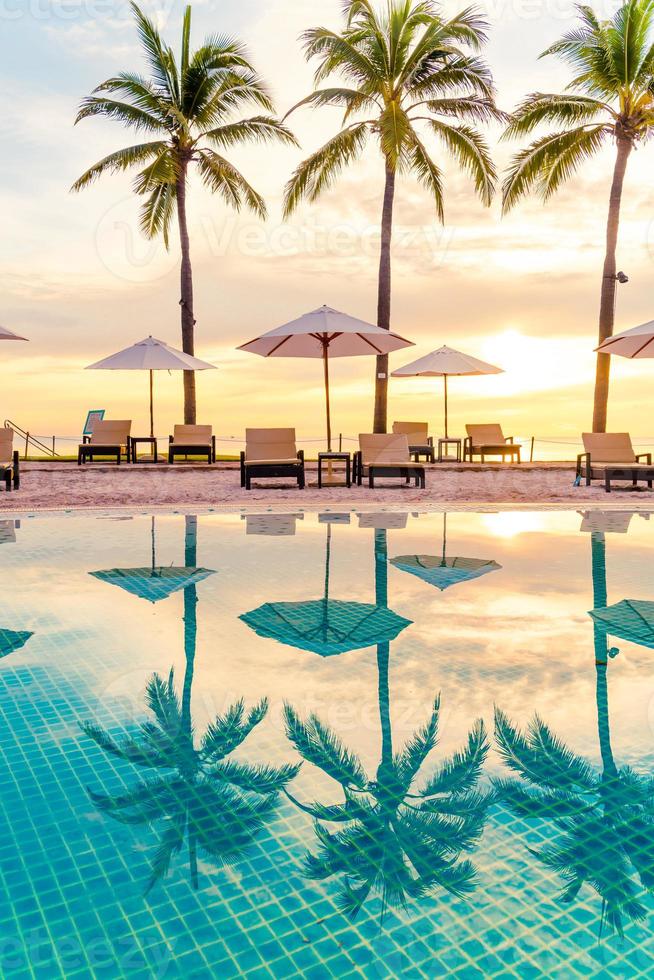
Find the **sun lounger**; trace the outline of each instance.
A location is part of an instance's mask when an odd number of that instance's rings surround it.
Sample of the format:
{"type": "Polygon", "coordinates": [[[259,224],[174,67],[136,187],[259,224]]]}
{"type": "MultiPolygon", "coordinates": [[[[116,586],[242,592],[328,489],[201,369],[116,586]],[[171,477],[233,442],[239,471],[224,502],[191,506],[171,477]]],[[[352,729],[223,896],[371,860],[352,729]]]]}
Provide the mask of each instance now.
{"type": "Polygon", "coordinates": [[[186,425],[175,425],[173,435],[169,435],[168,463],[173,464],[177,456],[187,457],[192,456],[206,457],[209,465],[216,462],[216,442],[210,425],[186,425]]]}
{"type": "Polygon", "coordinates": [[[408,439],[410,453],[417,463],[422,455],[431,463],[435,463],[434,446],[434,439],[428,434],[429,428],[428,423],[424,422],[394,422],[392,430],[394,434],[405,434],[408,439]]]}
{"type": "Polygon", "coordinates": [[[130,437],[132,422],[128,420],[110,421],[109,419],[95,422],[92,434],[85,437],[78,450],[78,466],[96,457],[113,457],[119,466],[123,455],[128,462],[131,454],[131,441],[130,437]]]}
{"type": "Polygon", "coordinates": [[[299,488],[304,489],[305,483],[304,452],[296,447],[295,428],[271,428],[269,429],[246,429],[246,449],[241,454],[241,486],[250,491],[252,478],[292,477],[296,479],[299,488]]]}
{"type": "Polygon", "coordinates": [[[577,456],[577,480],[585,479],[586,485],[590,486],[593,479],[604,481],[608,493],[611,487],[611,480],[616,478],[630,481],[635,486],[639,480],[644,480],[652,488],[654,477],[651,453],[635,454],[630,435],[626,433],[582,433],[582,439],[585,451],[577,456]]]}
{"type": "Polygon", "coordinates": [[[521,460],[521,449],[520,444],[515,442],[512,436],[505,437],[500,424],[474,424],[466,426],[467,437],[464,441],[463,454],[464,461],[473,462],[473,456],[480,456],[483,464],[488,456],[500,456],[504,459],[508,456],[511,460],[516,459],[519,464],[521,460]]]}
{"type": "Polygon", "coordinates": [[[354,478],[360,487],[364,476],[367,472],[370,487],[374,488],[374,481],[377,476],[397,477],[404,479],[407,484],[413,476],[416,485],[425,488],[425,466],[411,459],[408,440],[406,434],[359,434],[359,450],[355,453],[354,468],[354,478]]]}
{"type": "Polygon", "coordinates": [[[13,440],[14,434],[13,429],[6,427],[0,429],[0,480],[4,480],[6,491],[18,490],[20,486],[19,455],[18,451],[13,450],[13,440]]]}

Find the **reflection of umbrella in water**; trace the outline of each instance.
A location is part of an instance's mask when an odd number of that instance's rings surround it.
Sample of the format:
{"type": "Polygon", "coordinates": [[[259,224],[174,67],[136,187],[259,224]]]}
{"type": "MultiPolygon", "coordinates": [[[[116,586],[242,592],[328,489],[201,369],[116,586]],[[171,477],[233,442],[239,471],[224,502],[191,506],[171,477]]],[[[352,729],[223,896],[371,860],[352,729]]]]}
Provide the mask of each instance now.
{"type": "Polygon", "coordinates": [[[324,596],[320,599],[296,602],[267,603],[239,618],[259,635],[299,649],[310,651],[325,657],[365,648],[394,639],[412,622],[381,605],[331,599],[329,593],[331,550],[331,524],[327,524],[324,596]]]}
{"type": "Polygon", "coordinates": [[[152,516],[151,535],[152,542],[151,563],[149,567],[129,568],[117,568],[89,573],[94,577],[100,580],[119,587],[131,594],[154,603],[166,598],[176,592],[197,584],[213,574],[213,570],[188,566],[157,566],[156,558],[155,520],[152,516]]]}
{"type": "Polygon", "coordinates": [[[441,556],[423,555],[411,555],[399,556],[391,559],[391,564],[401,570],[411,573],[431,585],[443,591],[451,586],[480,577],[490,572],[500,569],[501,565],[492,560],[463,557],[446,557],[447,514],[443,514],[443,539],[442,552],[441,556]]]}
{"type": "Polygon", "coordinates": [[[647,647],[654,649],[654,602],[650,601],[628,600],[623,600],[613,605],[603,608],[595,609],[589,613],[596,625],[612,636],[647,647]]]}
{"type": "Polygon", "coordinates": [[[25,631],[15,631],[4,629],[0,629],[0,659],[22,648],[33,635],[33,632],[25,631]]]}

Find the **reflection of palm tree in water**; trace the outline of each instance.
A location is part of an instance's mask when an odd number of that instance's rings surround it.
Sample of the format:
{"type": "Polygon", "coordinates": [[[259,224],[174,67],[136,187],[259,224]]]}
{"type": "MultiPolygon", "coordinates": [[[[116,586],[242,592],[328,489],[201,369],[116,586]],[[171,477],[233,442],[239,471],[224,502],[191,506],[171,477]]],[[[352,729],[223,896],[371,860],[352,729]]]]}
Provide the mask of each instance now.
{"type": "MultiPolygon", "coordinates": [[[[159,845],[152,860],[148,890],[167,874],[172,858],[180,852],[187,838],[191,884],[198,889],[198,855],[202,854],[219,866],[236,862],[255,838],[273,812],[279,793],[297,773],[298,766],[266,766],[234,761],[230,757],[267,714],[266,698],[247,712],[241,700],[213,720],[196,747],[192,721],[191,700],[197,637],[197,586],[193,584],[184,589],[184,635],[185,669],[181,698],[175,692],[173,669],[166,680],[154,673],[146,688],[146,704],[154,717],[140,725],[136,735],[116,739],[99,726],[87,722],[81,727],[105,752],[160,775],[137,782],[127,792],[109,795],[89,791],[95,806],[119,822],[131,825],[151,826],[159,831],[159,845]]],[[[196,566],[197,536],[197,517],[186,517],[185,566],[196,566]]]]}
{"type": "MultiPolygon", "coordinates": [[[[289,704],[285,710],[288,736],[305,760],[315,765],[340,785],[344,802],[334,805],[304,804],[287,794],[298,807],[314,817],[319,849],[306,857],[306,876],[320,880],[342,875],[344,879],[339,901],[343,911],[353,918],[359,913],[371,892],[379,891],[382,899],[382,920],[387,907],[405,907],[410,899],[418,899],[441,888],[460,897],[475,887],[475,868],[469,860],[461,860],[462,853],[472,850],[481,836],[490,797],[476,789],[488,748],[483,722],[478,722],[470,733],[466,747],[445,761],[418,789],[415,785],[422,767],[437,743],[440,701],[437,697],[427,723],[414,735],[399,754],[394,754],[390,704],[390,642],[377,643],[378,697],[381,734],[381,759],[374,778],[367,775],[359,758],[342,744],[338,736],[313,714],[304,722],[289,704]],[[328,830],[328,824],[341,825],[338,831],[328,830]]],[[[377,605],[386,609],[388,602],[386,531],[375,530],[375,576],[377,605]]]]}
{"type": "MultiPolygon", "coordinates": [[[[586,760],[573,753],[537,715],[525,733],[518,730],[501,711],[496,711],[496,737],[500,752],[507,766],[523,780],[498,780],[497,788],[504,802],[519,817],[551,821],[561,833],[556,842],[538,851],[531,851],[541,862],[561,875],[564,883],[561,901],[572,904],[586,884],[601,898],[600,939],[605,925],[622,935],[624,919],[642,920],[647,912],[640,899],[643,891],[654,889],[654,780],[640,776],[628,767],[618,768],[613,755],[609,714],[607,673],[609,658],[618,652],[608,648],[606,629],[594,621],[594,637],[598,739],[603,769],[598,775],[586,760]]],[[[591,537],[594,609],[604,609],[607,603],[605,536],[602,531],[593,531],[591,537]]]]}

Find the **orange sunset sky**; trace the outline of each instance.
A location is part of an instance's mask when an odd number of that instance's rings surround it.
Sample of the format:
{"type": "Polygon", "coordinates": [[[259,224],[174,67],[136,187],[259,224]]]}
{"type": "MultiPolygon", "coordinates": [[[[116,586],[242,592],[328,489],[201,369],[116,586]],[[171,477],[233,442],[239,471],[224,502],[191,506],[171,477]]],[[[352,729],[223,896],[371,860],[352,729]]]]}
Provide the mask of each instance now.
{"type": "MultiPolygon", "coordinates": [[[[134,139],[117,125],[93,120],[72,127],[78,101],[97,83],[119,69],[142,69],[127,3],[88,0],[68,8],[6,10],[0,19],[3,54],[0,67],[3,94],[0,265],[0,324],[29,337],[31,343],[2,345],[3,415],[36,433],[78,436],[88,408],[105,408],[109,417],[134,418],[134,433],[147,428],[147,378],[135,373],[83,372],[85,365],[150,334],[179,347],[178,250],[142,240],[129,178],[108,178],[78,196],[67,193],[72,181],[96,159],[134,139]]],[[[574,437],[590,424],[598,299],[612,150],[610,146],[546,206],[531,199],[502,220],[498,201],[488,210],[477,201],[468,180],[447,163],[446,227],[436,225],[427,195],[407,176],[398,181],[394,254],[393,328],[417,345],[392,357],[393,368],[446,343],[506,368],[503,376],[451,381],[451,431],[461,432],[466,421],[499,421],[516,436],[574,437]]],[[[234,350],[237,345],[324,302],[373,322],[376,308],[377,241],[383,176],[380,158],[373,150],[315,205],[304,205],[288,224],[280,219],[282,186],[299,159],[337,130],[338,112],[303,110],[291,119],[303,149],[252,147],[232,155],[268,203],[268,222],[230,212],[193,181],[189,201],[197,317],[196,353],[220,369],[198,377],[198,422],[211,422],[220,435],[241,437],[246,424],[295,425],[301,438],[321,437],[325,426],[320,362],[263,359],[234,350]]],[[[210,32],[236,34],[247,42],[254,64],[269,82],[281,113],[310,90],[312,74],[296,37],[305,27],[340,23],[338,0],[225,0],[194,3],[194,40],[210,32]]],[[[498,0],[484,6],[492,29],[487,54],[497,80],[499,105],[508,110],[531,90],[560,91],[567,77],[564,67],[536,55],[573,24],[573,4],[498,0]]],[[[616,330],[654,318],[653,147],[643,146],[632,157],[626,183],[618,262],[631,281],[619,288],[616,330]]],[[[335,361],[332,368],[334,429],[352,435],[371,428],[374,362],[366,357],[335,361]]],[[[654,364],[615,359],[608,426],[648,437],[654,364]]],[[[438,381],[391,381],[389,418],[431,419],[434,435],[440,432],[441,386],[438,381]]],[[[181,376],[157,377],[157,431],[163,437],[181,417],[181,376]]],[[[182,3],[144,3],[175,45],[179,36],[182,3]]],[[[489,134],[499,168],[513,149],[489,134]]]]}

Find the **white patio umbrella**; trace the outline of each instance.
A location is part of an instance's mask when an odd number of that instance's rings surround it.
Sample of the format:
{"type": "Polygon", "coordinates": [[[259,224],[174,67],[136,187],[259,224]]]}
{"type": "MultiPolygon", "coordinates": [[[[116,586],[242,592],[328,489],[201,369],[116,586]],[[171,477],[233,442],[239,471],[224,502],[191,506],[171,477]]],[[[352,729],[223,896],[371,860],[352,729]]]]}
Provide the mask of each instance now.
{"type": "Polygon", "coordinates": [[[149,372],[150,418],[150,435],[154,438],[153,391],[153,372],[162,370],[195,371],[215,369],[215,366],[169,346],[164,342],[150,336],[143,340],[87,367],[86,370],[145,370],[149,372]]]}
{"type": "Polygon", "coordinates": [[[321,358],[323,362],[326,405],[327,439],[328,450],[331,451],[331,424],[329,378],[329,358],[334,357],[369,355],[382,355],[414,344],[392,332],[366,322],[326,306],[322,306],[243,345],[237,349],[269,357],[321,358]]]}
{"type": "Polygon", "coordinates": [[[419,359],[393,372],[391,377],[444,377],[444,435],[448,438],[448,376],[465,376],[486,375],[504,373],[502,369],[446,346],[442,347],[419,359]]]}
{"type": "Polygon", "coordinates": [[[649,358],[654,358],[654,320],[614,335],[603,342],[596,350],[601,353],[614,354],[630,359],[649,358]]]}
{"type": "Polygon", "coordinates": [[[28,339],[16,334],[4,327],[0,325],[0,340],[11,340],[26,341],[28,339]]]}

